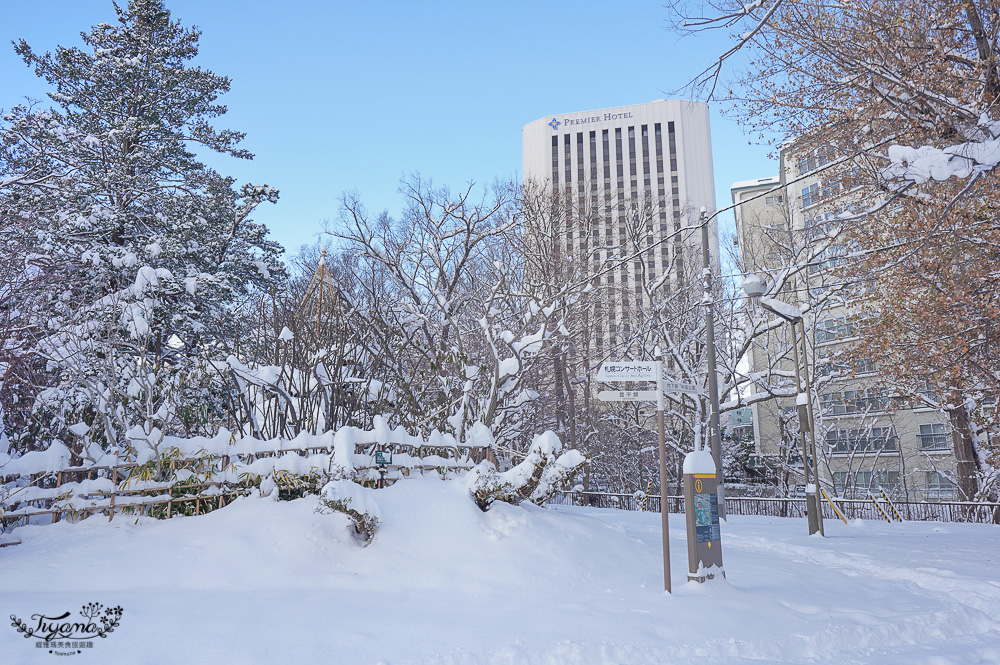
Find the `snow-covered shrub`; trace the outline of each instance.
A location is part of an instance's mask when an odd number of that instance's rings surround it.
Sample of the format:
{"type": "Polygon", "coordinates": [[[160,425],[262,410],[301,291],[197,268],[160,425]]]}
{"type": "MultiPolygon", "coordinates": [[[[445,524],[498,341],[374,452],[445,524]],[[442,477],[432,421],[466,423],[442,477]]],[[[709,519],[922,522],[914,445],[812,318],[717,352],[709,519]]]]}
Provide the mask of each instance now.
{"type": "Polygon", "coordinates": [[[491,461],[484,460],[472,469],[466,477],[466,485],[473,499],[479,508],[484,511],[488,510],[492,503],[497,500],[508,501],[512,488],[502,477],[491,461]]]}
{"type": "Polygon", "coordinates": [[[574,449],[564,451],[562,442],[554,432],[547,431],[534,438],[526,458],[520,463],[506,472],[499,473],[491,462],[484,461],[471,470],[466,479],[467,487],[477,505],[485,511],[496,501],[502,501],[516,505],[526,500],[541,504],[548,500],[562,487],[568,484],[576,473],[587,461],[583,454],[574,449]]]}
{"type": "Polygon", "coordinates": [[[380,521],[378,506],[371,494],[372,490],[361,486],[349,480],[336,480],[328,483],[323,487],[321,494],[321,504],[327,509],[344,514],[352,520],[355,534],[365,545],[370,544],[378,528],[380,521]]]}

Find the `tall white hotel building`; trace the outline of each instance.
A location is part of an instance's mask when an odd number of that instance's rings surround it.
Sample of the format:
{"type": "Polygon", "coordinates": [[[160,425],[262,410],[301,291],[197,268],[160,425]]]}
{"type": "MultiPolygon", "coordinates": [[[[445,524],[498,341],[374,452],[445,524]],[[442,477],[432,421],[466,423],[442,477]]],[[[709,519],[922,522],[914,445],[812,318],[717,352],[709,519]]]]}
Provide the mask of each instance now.
{"type": "MultiPolygon", "coordinates": [[[[648,103],[589,111],[551,114],[523,126],[522,132],[524,180],[547,185],[574,208],[581,209],[589,204],[594,220],[589,235],[566,233],[566,254],[582,254],[585,242],[591,255],[604,249],[604,259],[625,255],[626,240],[639,210],[647,220],[644,242],[647,249],[639,260],[629,260],[603,278],[615,285],[622,301],[610,306],[610,335],[600,335],[611,342],[628,328],[631,307],[649,305],[649,296],[641,286],[641,272],[668,277],[660,282],[665,289],[679,283],[689,283],[702,273],[701,255],[683,250],[701,246],[701,234],[697,227],[701,208],[715,212],[714,180],[708,108],[706,103],[680,100],[659,100],[648,103]],[[693,256],[697,257],[696,265],[690,265],[693,256]]],[[[714,222],[709,227],[710,251],[713,268],[717,270],[719,253],[717,228],[714,222]]]]}

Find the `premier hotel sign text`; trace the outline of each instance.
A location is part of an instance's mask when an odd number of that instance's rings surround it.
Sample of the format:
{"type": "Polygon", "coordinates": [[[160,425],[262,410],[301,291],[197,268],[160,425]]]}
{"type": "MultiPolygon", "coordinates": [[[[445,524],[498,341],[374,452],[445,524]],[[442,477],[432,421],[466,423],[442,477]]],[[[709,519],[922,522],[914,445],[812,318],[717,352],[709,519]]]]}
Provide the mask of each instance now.
{"type": "Polygon", "coordinates": [[[633,118],[633,112],[621,112],[617,113],[607,113],[579,118],[564,118],[561,123],[566,126],[621,120],[629,119],[633,118]]]}

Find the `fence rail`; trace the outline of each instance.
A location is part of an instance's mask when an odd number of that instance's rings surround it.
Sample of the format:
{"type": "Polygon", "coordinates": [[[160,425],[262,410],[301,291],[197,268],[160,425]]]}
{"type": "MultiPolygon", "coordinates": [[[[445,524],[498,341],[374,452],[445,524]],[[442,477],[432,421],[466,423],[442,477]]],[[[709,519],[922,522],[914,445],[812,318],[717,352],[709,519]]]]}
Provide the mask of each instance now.
{"type": "MultiPolygon", "coordinates": [[[[148,465],[125,461],[111,465],[77,466],[24,475],[0,475],[0,497],[0,534],[48,515],[53,523],[65,517],[75,520],[103,513],[113,520],[116,513],[149,515],[156,508],[156,515],[170,517],[180,508],[195,515],[221,507],[238,497],[247,495],[256,490],[245,477],[255,461],[293,455],[311,463],[321,463],[313,469],[320,472],[327,469],[334,454],[333,446],[313,446],[235,452],[231,454],[176,457],[163,462],[169,477],[158,481],[141,478],[139,474],[148,465]],[[194,469],[202,477],[192,481],[190,473],[179,474],[194,469]],[[8,484],[21,479],[19,487],[8,484]]],[[[384,472],[387,483],[414,473],[445,473],[470,469],[484,459],[493,459],[493,449],[483,446],[438,444],[431,442],[420,445],[404,442],[368,442],[354,443],[354,470],[360,478],[373,482],[384,472]],[[396,462],[379,466],[373,461],[375,450],[392,453],[396,462]]]]}
{"type": "MultiPolygon", "coordinates": [[[[903,520],[919,521],[966,522],[1000,524],[1000,503],[958,502],[905,502],[893,501],[903,520]]],[[[741,496],[731,497],[725,498],[725,511],[730,515],[768,516],[773,517],[806,517],[806,498],[774,498],[741,496]]],[[[562,492],[549,503],[565,505],[576,505],[639,511],[641,507],[643,494],[628,494],[593,492],[562,492]]],[[[849,519],[883,520],[874,503],[870,500],[831,498],[835,505],[849,519]]],[[[667,495],[668,513],[684,513],[684,497],[667,495]]],[[[661,499],[660,495],[650,494],[647,503],[647,512],[660,512],[661,499]]],[[[823,501],[822,512],[824,519],[838,519],[829,504],[823,501]]]]}

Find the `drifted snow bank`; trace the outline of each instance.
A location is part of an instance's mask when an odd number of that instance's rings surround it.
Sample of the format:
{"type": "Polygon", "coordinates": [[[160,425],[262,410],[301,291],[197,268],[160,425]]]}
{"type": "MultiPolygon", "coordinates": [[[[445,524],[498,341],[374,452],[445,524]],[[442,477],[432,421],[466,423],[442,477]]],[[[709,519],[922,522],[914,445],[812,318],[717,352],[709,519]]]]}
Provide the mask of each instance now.
{"type": "MultiPolygon", "coordinates": [[[[996,526],[943,523],[826,522],[826,538],[809,537],[804,519],[733,516],[722,526],[726,579],[703,584],[686,583],[685,521],[671,518],[673,595],[663,592],[660,514],[576,507],[495,504],[487,513],[477,509],[461,481],[441,481],[436,474],[408,480],[374,493],[383,522],[369,547],[361,547],[346,516],[317,513],[318,496],[281,503],[249,496],[207,515],[168,520],[96,520],[17,529],[21,545],[0,548],[0,603],[6,613],[28,621],[33,613],[74,612],[91,601],[124,608],[120,628],[72,661],[105,665],[236,663],[243,665],[310,663],[412,665],[945,665],[993,665],[1000,662],[1000,530],[996,526]]],[[[0,653],[5,663],[58,663],[11,627],[0,631],[0,653]]]]}

